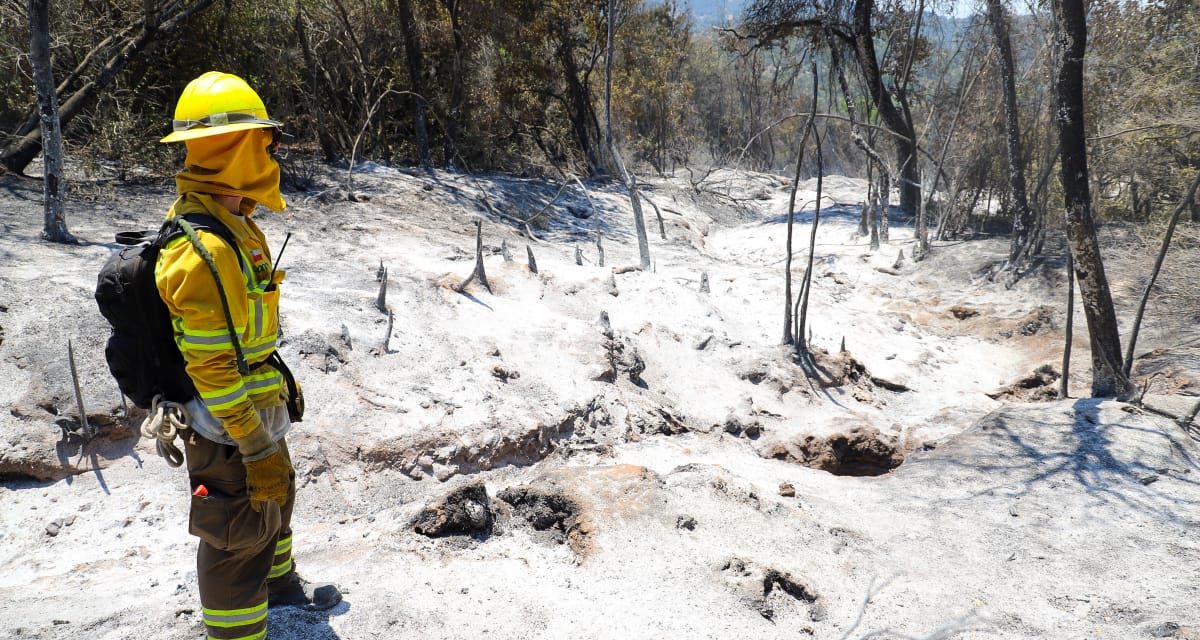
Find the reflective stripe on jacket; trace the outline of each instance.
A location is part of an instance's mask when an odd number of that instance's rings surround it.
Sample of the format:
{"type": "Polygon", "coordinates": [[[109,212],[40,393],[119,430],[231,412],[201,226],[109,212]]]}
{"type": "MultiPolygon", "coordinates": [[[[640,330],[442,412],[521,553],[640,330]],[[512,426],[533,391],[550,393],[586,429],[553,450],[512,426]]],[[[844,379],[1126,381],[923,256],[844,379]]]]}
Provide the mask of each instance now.
{"type": "Polygon", "coordinates": [[[274,290],[267,290],[272,264],[265,236],[250,217],[233,215],[207,194],[189,193],[180,197],[167,213],[167,219],[186,213],[202,213],[215,217],[226,225],[237,241],[240,257],[218,234],[198,230],[198,238],[214,259],[228,303],[230,315],[250,371],[245,377],[237,370],[236,355],[213,274],[186,236],[174,239],[161,250],[155,273],[158,290],[171,315],[176,341],[200,399],[233,439],[241,439],[262,423],[255,409],[277,406],[285,401],[287,391],[280,373],[264,362],[274,350],[278,336],[278,283],[283,280],[283,272],[276,272],[274,290]]]}

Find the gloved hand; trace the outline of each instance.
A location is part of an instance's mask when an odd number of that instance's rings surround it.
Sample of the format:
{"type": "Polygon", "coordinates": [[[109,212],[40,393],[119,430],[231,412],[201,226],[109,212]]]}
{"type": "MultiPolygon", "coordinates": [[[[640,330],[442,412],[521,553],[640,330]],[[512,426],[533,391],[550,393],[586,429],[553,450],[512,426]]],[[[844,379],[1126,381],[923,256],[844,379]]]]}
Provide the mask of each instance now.
{"type": "Polygon", "coordinates": [[[273,452],[261,458],[253,460],[243,460],[246,470],[246,482],[249,494],[251,507],[256,511],[261,511],[264,502],[273,501],[282,506],[287,498],[292,471],[292,465],[281,449],[276,446],[273,452]]]}
{"type": "Polygon", "coordinates": [[[260,424],[243,437],[235,438],[246,470],[246,482],[252,508],[256,511],[261,511],[264,501],[273,501],[281,506],[286,501],[291,478],[292,468],[290,461],[260,424]]]}

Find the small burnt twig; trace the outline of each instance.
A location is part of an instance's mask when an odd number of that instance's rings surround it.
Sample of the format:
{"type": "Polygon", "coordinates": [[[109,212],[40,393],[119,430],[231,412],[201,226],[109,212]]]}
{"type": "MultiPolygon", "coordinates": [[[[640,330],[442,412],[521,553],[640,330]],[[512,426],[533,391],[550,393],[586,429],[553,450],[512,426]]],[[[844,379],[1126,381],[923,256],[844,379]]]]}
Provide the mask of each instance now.
{"type": "Polygon", "coordinates": [[[375,304],[378,310],[385,313],[388,311],[386,303],[388,276],[388,272],[386,268],[384,268],[380,282],[380,287],[375,304]]]}
{"type": "Polygon", "coordinates": [[[640,197],[649,204],[655,211],[659,228],[661,239],[665,241],[667,237],[665,230],[665,223],[660,209],[657,204],[652,201],[645,193],[644,191],[639,190],[640,197]]]}
{"type": "Polygon", "coordinates": [[[68,350],[69,364],[74,390],[77,407],[79,413],[80,423],[84,437],[89,440],[95,435],[88,421],[83,401],[73,350],[73,346],[72,341],[68,340],[68,350]]]}
{"type": "Polygon", "coordinates": [[[394,315],[392,311],[388,309],[388,320],[386,332],[382,350],[383,354],[389,353],[390,349],[390,336],[391,338],[394,322],[394,315]]]}

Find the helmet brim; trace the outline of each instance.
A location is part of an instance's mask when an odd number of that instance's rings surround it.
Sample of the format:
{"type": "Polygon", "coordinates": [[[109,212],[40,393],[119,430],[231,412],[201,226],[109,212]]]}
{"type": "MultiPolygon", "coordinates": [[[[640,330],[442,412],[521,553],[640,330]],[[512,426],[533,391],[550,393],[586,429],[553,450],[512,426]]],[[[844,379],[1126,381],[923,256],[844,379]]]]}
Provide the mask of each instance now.
{"type": "Polygon", "coordinates": [[[175,131],[160,139],[160,143],[184,142],[183,141],[260,128],[274,128],[276,125],[260,122],[243,122],[211,127],[201,127],[180,131],[175,131]]]}

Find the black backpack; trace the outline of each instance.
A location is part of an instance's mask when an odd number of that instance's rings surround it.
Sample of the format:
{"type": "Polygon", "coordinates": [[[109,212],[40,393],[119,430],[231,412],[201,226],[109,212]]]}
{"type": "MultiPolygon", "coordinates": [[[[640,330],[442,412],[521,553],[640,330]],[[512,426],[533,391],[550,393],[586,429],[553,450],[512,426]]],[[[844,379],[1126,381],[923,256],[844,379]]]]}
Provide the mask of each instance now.
{"type": "Polygon", "coordinates": [[[237,356],[239,371],[245,376],[249,370],[231,319],[227,300],[209,252],[200,243],[194,231],[205,230],[216,234],[228,243],[242,260],[231,232],[217,218],[202,214],[185,214],[166,221],[155,235],[150,231],[118,233],[116,240],[123,248],[108,259],[98,275],[95,297],[101,313],[113,328],[106,345],[105,355],[108,366],[122,393],[138,407],[149,409],[155,397],[161,394],[166,400],[183,403],[197,395],[193,382],[187,374],[184,361],[176,343],[168,310],[158,293],[154,273],[160,251],[171,240],[186,235],[209,266],[219,291],[229,331],[237,356]]]}

